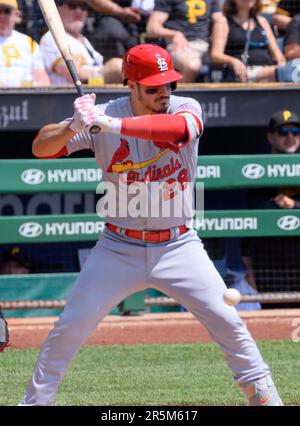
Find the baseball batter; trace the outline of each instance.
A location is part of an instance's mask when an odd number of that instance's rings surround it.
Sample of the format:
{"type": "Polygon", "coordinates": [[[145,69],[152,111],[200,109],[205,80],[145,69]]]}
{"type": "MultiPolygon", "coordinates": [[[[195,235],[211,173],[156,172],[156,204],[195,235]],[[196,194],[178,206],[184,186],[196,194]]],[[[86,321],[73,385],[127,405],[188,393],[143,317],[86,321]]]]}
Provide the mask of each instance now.
{"type": "Polygon", "coordinates": [[[195,179],[199,137],[203,130],[200,105],[194,99],[174,96],[170,93],[176,88],[176,82],[183,76],[173,69],[170,56],[163,48],[149,44],[143,44],[134,47],[128,51],[123,60],[123,77],[130,90],[130,97],[123,97],[102,105],[95,105],[94,95],[86,95],[75,100],[73,118],[58,124],[51,124],[42,128],[33,145],[33,152],[37,157],[46,158],[67,155],[78,150],[88,148],[94,151],[97,162],[103,173],[103,178],[107,183],[107,193],[101,200],[106,199],[99,208],[106,221],[106,229],[92,251],[76,281],[64,311],[50,333],[42,348],[26,393],[19,405],[45,406],[53,404],[59,383],[63,378],[73,357],[101,320],[118,304],[132,293],[148,288],[154,288],[174,298],[191,311],[207,329],[213,341],[219,345],[236,381],[251,405],[282,405],[268,367],[263,360],[255,343],[234,307],[226,305],[223,298],[226,287],[192,227],[193,208],[190,187],[195,179]],[[102,128],[100,133],[93,135],[88,131],[95,123],[102,128]]]}

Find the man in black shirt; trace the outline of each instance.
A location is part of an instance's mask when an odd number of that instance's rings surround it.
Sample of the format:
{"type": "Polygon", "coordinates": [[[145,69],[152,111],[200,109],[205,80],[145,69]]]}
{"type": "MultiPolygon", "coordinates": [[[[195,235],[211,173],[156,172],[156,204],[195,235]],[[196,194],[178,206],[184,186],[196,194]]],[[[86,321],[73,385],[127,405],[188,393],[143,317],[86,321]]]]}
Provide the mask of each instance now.
{"type": "MultiPolygon", "coordinates": [[[[252,286],[256,286],[259,292],[282,291],[300,291],[300,239],[297,235],[287,237],[266,237],[250,238],[242,240],[242,247],[243,259],[248,269],[247,279],[252,286]]],[[[300,147],[300,119],[297,114],[287,110],[273,114],[269,123],[269,130],[267,134],[267,138],[271,146],[271,152],[274,154],[295,154],[299,153],[300,147]]],[[[267,188],[257,189],[249,191],[249,207],[255,209],[300,209],[300,185],[299,187],[279,188],[267,188]]],[[[263,307],[278,307],[274,304],[269,304],[263,307]]],[[[286,303],[280,307],[287,307],[286,303]]],[[[289,307],[297,306],[294,304],[289,307]]]]}
{"type": "Polygon", "coordinates": [[[209,40],[211,32],[211,27],[216,20],[222,19],[223,15],[220,11],[217,0],[205,0],[197,2],[189,0],[184,1],[180,0],[156,0],[153,11],[148,21],[146,29],[147,37],[152,38],[160,38],[164,40],[167,46],[167,50],[171,53],[174,65],[184,76],[181,82],[194,82],[199,74],[202,62],[205,62],[209,48],[209,40]]]}
{"type": "MultiPolygon", "coordinates": [[[[271,146],[271,154],[292,154],[299,153],[300,147],[300,119],[297,114],[287,110],[278,112],[272,115],[269,124],[269,130],[267,134],[267,139],[271,146]]],[[[291,209],[296,208],[300,208],[300,184],[299,187],[279,188],[267,188],[251,190],[249,196],[250,208],[274,209],[275,208],[287,208],[291,209]]]]}

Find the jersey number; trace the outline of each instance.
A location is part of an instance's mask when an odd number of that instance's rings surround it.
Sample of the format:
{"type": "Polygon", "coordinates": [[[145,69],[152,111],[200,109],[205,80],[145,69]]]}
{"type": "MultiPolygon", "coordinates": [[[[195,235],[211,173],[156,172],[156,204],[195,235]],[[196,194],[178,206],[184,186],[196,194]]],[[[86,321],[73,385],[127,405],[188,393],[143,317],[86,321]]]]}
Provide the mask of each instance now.
{"type": "Polygon", "coordinates": [[[179,173],[177,177],[177,181],[173,178],[169,179],[164,183],[163,188],[164,189],[163,194],[164,201],[167,201],[175,197],[177,193],[177,191],[178,187],[182,192],[186,189],[188,182],[188,174],[186,169],[182,169],[179,173]]]}

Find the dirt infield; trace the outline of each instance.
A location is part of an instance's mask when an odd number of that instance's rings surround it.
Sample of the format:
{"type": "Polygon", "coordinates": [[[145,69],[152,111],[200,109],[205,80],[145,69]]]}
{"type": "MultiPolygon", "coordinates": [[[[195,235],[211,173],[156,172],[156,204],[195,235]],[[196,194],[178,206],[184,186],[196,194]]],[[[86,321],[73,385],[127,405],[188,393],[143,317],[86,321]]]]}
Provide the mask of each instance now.
{"type": "MultiPolygon", "coordinates": [[[[137,316],[107,316],[87,341],[87,344],[96,345],[133,344],[168,343],[183,343],[206,342],[212,341],[206,330],[195,318],[191,313],[185,312],[179,313],[145,314],[137,316]]],[[[282,309],[278,310],[246,311],[240,311],[240,315],[246,323],[249,330],[256,340],[279,339],[290,339],[295,328],[300,326],[300,309],[293,309],[287,310],[282,309]]],[[[42,317],[38,318],[8,318],[12,349],[39,348],[47,336],[57,317],[42,317]]]]}

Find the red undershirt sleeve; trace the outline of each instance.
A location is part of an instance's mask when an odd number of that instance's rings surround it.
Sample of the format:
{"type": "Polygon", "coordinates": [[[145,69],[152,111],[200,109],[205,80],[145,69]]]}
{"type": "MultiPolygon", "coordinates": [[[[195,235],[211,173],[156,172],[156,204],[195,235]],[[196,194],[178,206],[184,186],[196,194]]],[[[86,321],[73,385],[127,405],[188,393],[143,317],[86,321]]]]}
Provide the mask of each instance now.
{"type": "Polygon", "coordinates": [[[38,157],[36,158],[47,159],[53,159],[58,158],[62,156],[67,155],[67,149],[65,145],[59,152],[51,156],[43,157],[38,157]]]}
{"type": "Polygon", "coordinates": [[[135,137],[152,141],[173,143],[185,141],[188,139],[188,130],[185,118],[183,116],[167,114],[159,114],[155,115],[146,115],[138,117],[123,118],[122,123],[121,134],[127,136],[135,137]]]}

